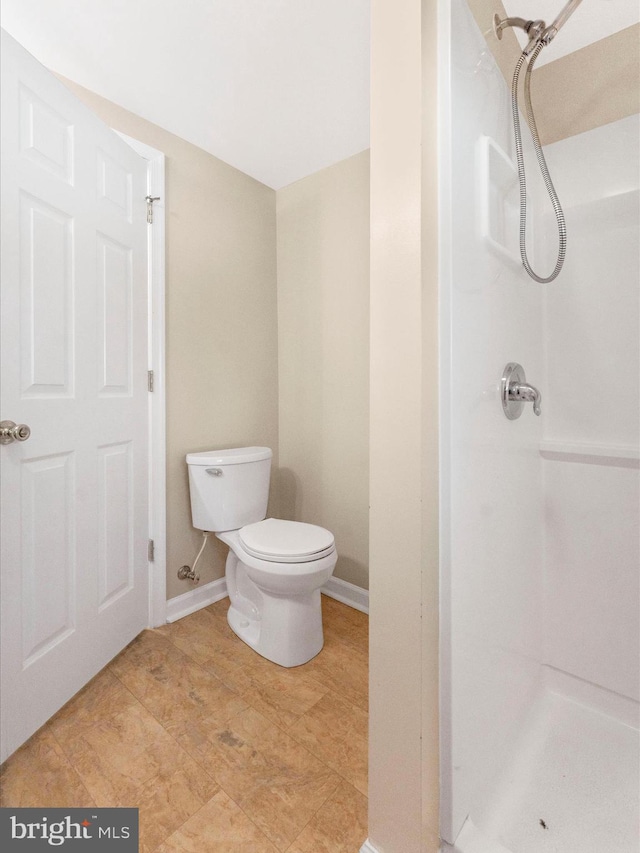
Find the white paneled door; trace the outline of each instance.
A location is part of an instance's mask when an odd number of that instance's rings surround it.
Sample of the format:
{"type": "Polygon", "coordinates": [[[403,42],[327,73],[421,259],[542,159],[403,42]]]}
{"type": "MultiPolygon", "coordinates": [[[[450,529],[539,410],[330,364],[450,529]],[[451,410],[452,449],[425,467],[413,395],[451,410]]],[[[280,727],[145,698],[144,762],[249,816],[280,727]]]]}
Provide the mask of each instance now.
{"type": "Polygon", "coordinates": [[[63,85],[3,31],[2,36],[2,165],[1,420],[29,425],[30,438],[0,445],[1,481],[2,759],[11,754],[148,623],[148,483],[146,162],[81,104],[63,85]]]}

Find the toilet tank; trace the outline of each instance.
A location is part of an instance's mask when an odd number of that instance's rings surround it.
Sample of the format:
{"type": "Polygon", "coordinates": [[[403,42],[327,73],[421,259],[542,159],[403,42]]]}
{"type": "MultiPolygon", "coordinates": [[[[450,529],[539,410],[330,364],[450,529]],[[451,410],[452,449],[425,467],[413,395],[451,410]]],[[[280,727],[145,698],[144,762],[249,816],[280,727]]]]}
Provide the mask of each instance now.
{"type": "Polygon", "coordinates": [[[239,448],[191,453],[186,456],[188,468],[193,526],[198,529],[215,532],[235,530],[265,518],[267,509],[272,451],[264,446],[239,448]]]}

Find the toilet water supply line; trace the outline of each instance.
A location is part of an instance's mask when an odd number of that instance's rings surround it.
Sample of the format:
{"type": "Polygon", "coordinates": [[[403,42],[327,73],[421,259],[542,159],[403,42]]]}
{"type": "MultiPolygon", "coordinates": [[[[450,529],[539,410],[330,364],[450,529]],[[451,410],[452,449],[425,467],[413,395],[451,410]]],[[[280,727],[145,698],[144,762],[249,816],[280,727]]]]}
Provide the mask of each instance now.
{"type": "Polygon", "coordinates": [[[569,0],[552,24],[548,27],[543,20],[532,21],[519,18],[508,18],[501,20],[497,13],[494,17],[494,29],[498,39],[502,39],[502,31],[507,27],[519,27],[527,33],[529,40],[516,65],[513,78],[511,92],[515,142],[520,194],[520,253],[523,266],[531,278],[540,283],[552,282],[560,274],[565,258],[567,237],[565,217],[548,170],[538,133],[531,100],[531,75],[536,60],[542,49],[553,40],[561,27],[575,10],[582,0],[569,0]],[[520,71],[528,59],[527,68],[525,75],[524,94],[528,121],[532,136],[534,147],[545,185],[553,207],[557,222],[559,239],[558,258],[553,272],[546,277],[539,276],[531,267],[526,253],[526,180],[518,103],[518,86],[520,71]]]}
{"type": "Polygon", "coordinates": [[[210,534],[209,531],[202,531],[203,535],[203,542],[193,564],[193,568],[191,568],[187,565],[184,565],[179,569],[177,574],[179,579],[189,579],[195,584],[199,583],[200,577],[196,573],[196,566],[206,546],[208,538],[210,534]]]}

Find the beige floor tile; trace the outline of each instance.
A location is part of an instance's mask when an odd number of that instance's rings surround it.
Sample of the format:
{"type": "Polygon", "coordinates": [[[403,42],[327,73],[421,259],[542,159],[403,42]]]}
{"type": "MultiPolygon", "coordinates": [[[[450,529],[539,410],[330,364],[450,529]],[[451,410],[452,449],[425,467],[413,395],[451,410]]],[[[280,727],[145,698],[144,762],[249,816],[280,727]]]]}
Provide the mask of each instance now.
{"type": "Polygon", "coordinates": [[[227,613],[230,603],[229,598],[227,597],[206,607],[207,611],[223,624],[228,626],[227,619],[227,613]]]}
{"type": "Polygon", "coordinates": [[[213,792],[218,793],[219,787],[206,779],[194,785],[193,769],[183,766],[176,768],[170,775],[162,775],[146,782],[135,795],[135,806],[139,808],[140,834],[140,853],[151,853],[197,811],[213,792]]]}
{"type": "Polygon", "coordinates": [[[209,658],[211,653],[211,633],[214,628],[215,622],[208,609],[204,608],[173,622],[165,624],[157,628],[155,632],[167,638],[183,651],[188,654],[195,660],[201,663],[209,658]]]}
{"type": "Polygon", "coordinates": [[[258,655],[233,633],[227,623],[226,614],[229,604],[228,599],[224,599],[222,608],[215,604],[168,625],[164,626],[158,630],[178,648],[209,671],[224,680],[225,676],[234,671],[239,667],[253,662],[258,655]]]}
{"type": "Polygon", "coordinates": [[[247,707],[247,702],[237,693],[177,648],[165,637],[153,632],[144,632],[139,641],[133,644],[112,663],[111,670],[126,687],[180,743],[184,737],[198,738],[199,729],[206,729],[221,724],[247,707]]]}
{"type": "Polygon", "coordinates": [[[140,808],[141,852],[149,853],[206,802],[219,789],[216,784],[141,705],[137,704],[110,718],[80,725],[76,731],[66,729],[56,732],[68,757],[98,806],[125,806],[140,808]]]}
{"type": "Polygon", "coordinates": [[[368,714],[333,693],[328,693],[289,729],[291,736],[306,747],[312,753],[353,785],[363,794],[367,794],[368,734],[368,714]]]}
{"type": "Polygon", "coordinates": [[[367,837],[367,822],[368,802],[366,797],[344,781],[314,816],[286,853],[357,853],[367,837]]]}
{"type": "Polygon", "coordinates": [[[211,732],[207,750],[200,753],[199,759],[207,771],[280,850],[285,850],[340,782],[339,777],[303,747],[254,709],[249,709],[231,720],[225,726],[211,732]]]}
{"type": "Polygon", "coordinates": [[[214,634],[212,651],[209,659],[202,665],[207,669],[224,680],[228,674],[232,673],[239,667],[253,663],[259,655],[233,633],[228,625],[217,622],[214,634]]]}
{"type": "Polygon", "coordinates": [[[323,623],[325,636],[332,636],[346,644],[354,646],[364,653],[368,653],[368,616],[323,594],[322,599],[323,623]]]}
{"type": "Polygon", "coordinates": [[[257,653],[241,640],[237,636],[230,627],[227,620],[227,613],[230,602],[226,599],[207,608],[215,628],[214,640],[215,644],[215,650],[210,659],[205,666],[223,679],[226,673],[232,672],[239,666],[250,664],[257,658],[261,658],[257,653]]]}
{"type": "Polygon", "coordinates": [[[144,632],[1,768],[0,787],[3,806],[135,806],[140,809],[141,853],[275,853],[340,853],[357,850],[366,836],[366,800],[340,776],[366,791],[367,617],[324,596],[325,648],[311,663],[287,670],[261,658],[233,634],[226,621],[227,599],[160,629],[144,632]]]}
{"type": "Polygon", "coordinates": [[[109,670],[117,676],[135,667],[150,671],[155,671],[158,677],[162,679],[162,668],[169,662],[182,661],[185,655],[170,642],[163,629],[144,629],[109,665],[109,670]]]}
{"type": "Polygon", "coordinates": [[[228,680],[228,676],[233,674],[239,667],[252,664],[259,655],[234,634],[232,636],[224,635],[217,630],[215,640],[214,650],[209,659],[201,665],[225,682],[228,680]]]}
{"type": "Polygon", "coordinates": [[[159,847],[157,853],[277,853],[277,849],[233,801],[221,790],[205,805],[159,847]]]}
{"type": "Polygon", "coordinates": [[[22,747],[11,756],[0,768],[0,803],[1,807],[24,808],[52,807],[67,808],[96,806],[96,804],[47,726],[38,732],[22,747]]]}
{"type": "Polygon", "coordinates": [[[330,634],[326,634],[324,647],[319,654],[299,669],[312,678],[343,697],[364,711],[368,712],[368,654],[350,645],[346,645],[330,634]]]}
{"type": "Polygon", "coordinates": [[[230,639],[238,639],[229,626],[227,616],[230,604],[229,597],[224,598],[208,606],[205,610],[213,622],[219,634],[230,639]]]}
{"type": "Polygon", "coordinates": [[[251,706],[277,725],[285,729],[294,723],[327,693],[328,688],[304,673],[300,668],[284,668],[256,655],[254,661],[249,665],[241,667],[224,677],[225,682],[241,695],[251,706]]]}
{"type": "Polygon", "coordinates": [[[109,668],[105,668],[80,691],[59,711],[55,714],[50,723],[56,734],[64,738],[67,731],[75,732],[80,727],[84,725],[92,725],[102,720],[107,720],[129,707],[133,707],[139,704],[137,700],[115,676],[110,672],[109,668]]]}
{"type": "Polygon", "coordinates": [[[52,721],[53,733],[98,806],[137,806],[140,795],[148,784],[169,785],[174,781],[181,791],[185,789],[185,799],[192,798],[195,804],[183,820],[210,798],[215,793],[216,785],[162,727],[154,717],[140,705],[135,705],[108,719],[73,727],[58,728],[52,721]]]}

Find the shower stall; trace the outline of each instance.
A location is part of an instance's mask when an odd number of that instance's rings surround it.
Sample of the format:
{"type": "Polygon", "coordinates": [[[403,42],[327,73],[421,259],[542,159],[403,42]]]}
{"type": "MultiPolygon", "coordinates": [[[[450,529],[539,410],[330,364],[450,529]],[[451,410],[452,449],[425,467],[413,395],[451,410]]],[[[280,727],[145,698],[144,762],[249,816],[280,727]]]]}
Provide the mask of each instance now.
{"type": "MultiPolygon", "coordinates": [[[[625,35],[591,53],[587,49],[551,67],[553,45],[543,48],[538,65],[549,52],[544,93],[561,104],[540,119],[544,154],[566,219],[567,243],[563,266],[556,279],[543,284],[526,274],[519,249],[520,197],[509,78],[503,61],[507,32],[498,44],[489,2],[440,2],[441,316],[441,835],[445,850],[473,853],[638,853],[639,744],[638,724],[640,628],[639,341],[640,129],[637,108],[612,115],[610,103],[622,100],[603,90],[607,69],[590,65],[564,79],[564,70],[621,49],[625,35]],[[501,396],[505,366],[520,365],[529,385],[540,392],[540,418],[523,398],[518,418],[505,417],[501,396]],[[588,88],[595,118],[578,132],[558,133],[551,124],[559,109],[571,114],[576,79],[588,88]],[[610,105],[600,121],[594,103],[599,96],[610,105]]],[[[526,117],[520,116],[528,181],[526,243],[532,267],[548,276],[558,257],[558,222],[537,166],[526,117]]],[[[596,11],[606,17],[609,4],[586,0],[553,40],[558,46],[567,32],[596,11]]],[[[536,15],[535,3],[524,1],[521,14],[536,15]]],[[[536,111],[536,68],[530,81],[536,111]]],[[[637,81],[637,58],[630,71],[637,81]]]]}

